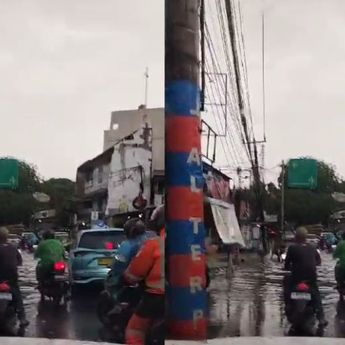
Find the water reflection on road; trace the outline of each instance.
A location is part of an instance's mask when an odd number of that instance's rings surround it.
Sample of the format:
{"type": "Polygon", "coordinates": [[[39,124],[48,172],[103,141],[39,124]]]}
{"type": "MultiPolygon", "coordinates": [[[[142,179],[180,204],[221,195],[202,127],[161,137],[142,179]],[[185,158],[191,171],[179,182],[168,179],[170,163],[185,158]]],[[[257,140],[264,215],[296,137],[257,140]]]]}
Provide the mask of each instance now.
{"type": "MultiPolygon", "coordinates": [[[[211,337],[242,336],[283,336],[287,334],[289,327],[285,318],[282,291],[282,281],[283,275],[282,264],[272,261],[268,256],[263,262],[258,256],[254,254],[245,258],[245,262],[238,267],[231,279],[225,279],[226,271],[225,266],[214,268],[213,277],[210,289],[210,322],[209,333],[211,337]]],[[[323,263],[319,270],[319,283],[326,315],[329,325],[325,331],[324,336],[333,337],[345,337],[345,306],[338,303],[338,294],[335,289],[334,268],[335,263],[330,254],[322,253],[323,263]]]]}
{"type": "MultiPolygon", "coordinates": [[[[281,285],[283,274],[282,265],[267,258],[262,262],[256,255],[245,257],[245,262],[238,267],[231,279],[225,279],[226,269],[222,264],[211,273],[213,277],[210,288],[210,322],[209,333],[210,337],[243,336],[282,336],[287,334],[289,327],[285,319],[281,285]]],[[[30,323],[26,336],[39,337],[73,339],[95,341],[100,340],[99,333],[101,326],[97,318],[96,310],[97,296],[100,291],[96,289],[85,293],[77,300],[70,304],[67,309],[62,308],[56,309],[48,305],[41,306],[39,295],[36,289],[35,264],[31,254],[24,254],[24,265],[20,270],[21,281],[20,282],[24,297],[24,301],[30,323]]],[[[322,295],[327,319],[330,323],[325,332],[324,336],[335,337],[345,337],[345,305],[338,304],[338,295],[335,289],[334,272],[334,261],[330,254],[322,254],[323,263],[319,271],[320,290],[322,295]]]]}
{"type": "Polygon", "coordinates": [[[32,255],[24,253],[24,265],[20,269],[20,284],[24,299],[25,308],[30,325],[27,330],[26,336],[33,337],[39,337],[96,341],[99,340],[99,331],[101,327],[97,317],[96,311],[97,297],[100,290],[95,288],[90,291],[86,291],[76,300],[69,304],[67,308],[63,307],[57,308],[48,303],[44,304],[40,304],[40,297],[36,288],[35,263],[32,255]]]}

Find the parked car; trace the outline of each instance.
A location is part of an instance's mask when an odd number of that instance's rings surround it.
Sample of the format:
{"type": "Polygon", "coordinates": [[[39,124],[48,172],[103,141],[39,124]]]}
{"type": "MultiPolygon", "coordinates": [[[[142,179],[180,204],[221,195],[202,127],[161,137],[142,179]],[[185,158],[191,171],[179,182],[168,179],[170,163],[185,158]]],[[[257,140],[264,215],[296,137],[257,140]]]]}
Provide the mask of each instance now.
{"type": "Polygon", "coordinates": [[[124,229],[116,229],[107,229],[87,230],[81,231],[78,235],[74,246],[70,253],[69,262],[69,270],[71,287],[73,293],[80,286],[95,283],[103,283],[112,265],[114,256],[118,247],[125,238],[124,229]]]}

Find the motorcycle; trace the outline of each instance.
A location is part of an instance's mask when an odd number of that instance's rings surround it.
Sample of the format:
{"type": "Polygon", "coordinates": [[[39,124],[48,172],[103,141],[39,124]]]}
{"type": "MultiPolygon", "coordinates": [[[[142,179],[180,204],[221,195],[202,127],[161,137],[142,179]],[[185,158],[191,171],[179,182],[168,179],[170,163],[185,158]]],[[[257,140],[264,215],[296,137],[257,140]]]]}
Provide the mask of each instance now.
{"type": "Polygon", "coordinates": [[[0,285],[0,335],[10,335],[14,336],[17,323],[16,308],[14,304],[13,297],[10,286],[7,282],[1,282],[0,285]]]}
{"type": "MultiPolygon", "coordinates": [[[[118,343],[125,343],[125,331],[128,323],[135,310],[136,307],[140,301],[143,292],[143,288],[140,284],[135,286],[124,286],[115,296],[112,292],[111,289],[106,286],[105,290],[101,293],[98,303],[97,312],[99,319],[106,329],[110,333],[112,338],[111,341],[118,343]]],[[[156,320],[153,325],[147,338],[146,345],[157,345],[164,344],[165,333],[164,330],[164,320],[156,320]]]]}
{"type": "Polygon", "coordinates": [[[60,305],[62,300],[64,305],[66,305],[68,301],[69,297],[69,289],[68,276],[66,272],[66,266],[65,262],[58,262],[54,264],[53,271],[39,283],[38,289],[41,295],[41,301],[44,302],[46,297],[53,301],[56,306],[60,305]]]}
{"type": "Polygon", "coordinates": [[[339,295],[339,297],[340,301],[344,301],[345,293],[345,273],[341,268],[341,267],[338,262],[335,267],[335,277],[337,284],[337,288],[339,295]]]}
{"type": "MultiPolygon", "coordinates": [[[[280,261],[285,262],[287,254],[286,250],[283,254],[282,252],[281,259],[282,260],[280,261]]],[[[317,249],[318,254],[321,255],[321,253],[319,249],[317,249]]]]}
{"type": "Polygon", "coordinates": [[[293,333],[307,335],[314,335],[314,329],[316,322],[316,311],[314,303],[312,297],[312,289],[310,284],[306,281],[302,281],[297,284],[291,289],[287,290],[289,295],[286,302],[286,315],[289,322],[292,326],[290,333],[293,333]]]}

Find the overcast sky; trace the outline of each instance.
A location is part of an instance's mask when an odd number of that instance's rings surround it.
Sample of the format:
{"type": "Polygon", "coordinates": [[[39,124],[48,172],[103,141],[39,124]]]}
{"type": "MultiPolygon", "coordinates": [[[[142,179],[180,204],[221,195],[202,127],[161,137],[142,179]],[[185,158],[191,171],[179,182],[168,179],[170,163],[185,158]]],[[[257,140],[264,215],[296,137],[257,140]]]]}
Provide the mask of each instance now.
{"type": "MultiPolygon", "coordinates": [[[[0,5],[0,98],[1,116],[0,155],[12,155],[36,164],[44,177],[60,176],[74,178],[77,166],[102,151],[103,130],[108,127],[112,110],[137,107],[144,99],[144,70],[147,65],[150,69],[149,106],[163,106],[164,60],[164,0],[50,0],[1,0],[0,5]]],[[[345,103],[343,94],[345,87],[345,2],[341,0],[241,0],[244,19],[245,40],[252,108],[257,123],[261,125],[261,11],[265,7],[266,27],[267,137],[266,167],[270,168],[278,164],[281,159],[303,155],[313,155],[335,164],[341,174],[345,175],[345,162],[343,148],[345,103]]],[[[260,139],[260,125],[256,135],[260,139]]]]}
{"type": "Polygon", "coordinates": [[[75,178],[77,166],[101,152],[103,148],[103,131],[110,125],[110,111],[115,110],[137,108],[144,100],[144,73],[146,65],[150,67],[149,106],[163,106],[164,22],[164,0],[50,0],[0,0],[0,103],[1,115],[0,156],[9,155],[24,159],[37,165],[40,172],[44,177],[64,177],[75,178]]]}
{"type": "Polygon", "coordinates": [[[241,0],[244,19],[250,92],[253,112],[258,119],[261,115],[261,10],[265,7],[266,43],[266,81],[267,127],[268,137],[266,166],[270,168],[277,164],[281,159],[304,155],[313,155],[336,165],[338,172],[345,176],[344,132],[345,128],[345,103],[344,99],[345,85],[345,2],[341,0],[241,0]]]}

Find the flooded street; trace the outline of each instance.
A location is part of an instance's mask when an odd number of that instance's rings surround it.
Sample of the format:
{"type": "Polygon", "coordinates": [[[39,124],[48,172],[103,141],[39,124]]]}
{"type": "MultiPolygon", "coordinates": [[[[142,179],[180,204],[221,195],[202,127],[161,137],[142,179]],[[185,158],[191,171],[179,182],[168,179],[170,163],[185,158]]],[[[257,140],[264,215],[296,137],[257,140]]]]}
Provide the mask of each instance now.
{"type": "MultiPolygon", "coordinates": [[[[263,262],[256,254],[245,257],[245,262],[238,266],[231,280],[225,279],[226,267],[215,268],[212,275],[212,281],[210,289],[210,326],[209,331],[210,337],[214,338],[230,336],[234,337],[241,336],[282,336],[287,335],[289,328],[284,312],[284,306],[282,292],[282,283],[283,275],[282,264],[271,260],[269,256],[263,262]]],[[[329,324],[323,336],[332,337],[345,337],[345,308],[338,305],[338,294],[335,289],[334,270],[335,262],[330,254],[322,253],[322,265],[319,270],[319,284],[326,316],[329,324]],[[337,307],[340,313],[337,317],[337,307]]]]}
{"type": "Polygon", "coordinates": [[[95,289],[83,293],[78,300],[71,302],[67,308],[62,307],[57,309],[50,305],[49,302],[44,305],[40,304],[40,296],[36,288],[35,265],[36,265],[32,254],[23,253],[24,264],[20,269],[20,284],[23,295],[25,307],[30,325],[27,330],[25,336],[30,337],[39,337],[96,341],[100,340],[99,333],[101,326],[97,318],[96,310],[97,298],[100,289],[95,289]]]}
{"type": "MultiPolygon", "coordinates": [[[[282,279],[283,275],[282,264],[270,260],[269,256],[263,261],[256,255],[244,256],[245,261],[238,267],[230,280],[225,279],[226,269],[224,264],[220,265],[212,271],[212,280],[210,288],[210,321],[209,334],[210,338],[246,336],[285,336],[290,328],[285,317],[282,296],[282,279]]],[[[32,254],[24,253],[24,265],[20,268],[21,286],[28,318],[30,323],[25,336],[96,341],[101,340],[99,335],[101,327],[96,314],[96,308],[98,289],[94,289],[83,293],[78,300],[71,302],[68,308],[55,309],[48,303],[44,306],[40,304],[40,296],[36,289],[35,264],[32,254]]],[[[335,286],[334,275],[333,271],[335,262],[330,254],[322,253],[323,263],[319,270],[319,283],[326,315],[329,325],[325,331],[324,336],[333,337],[345,337],[345,308],[338,308],[340,313],[337,317],[338,295],[335,286]]]]}

